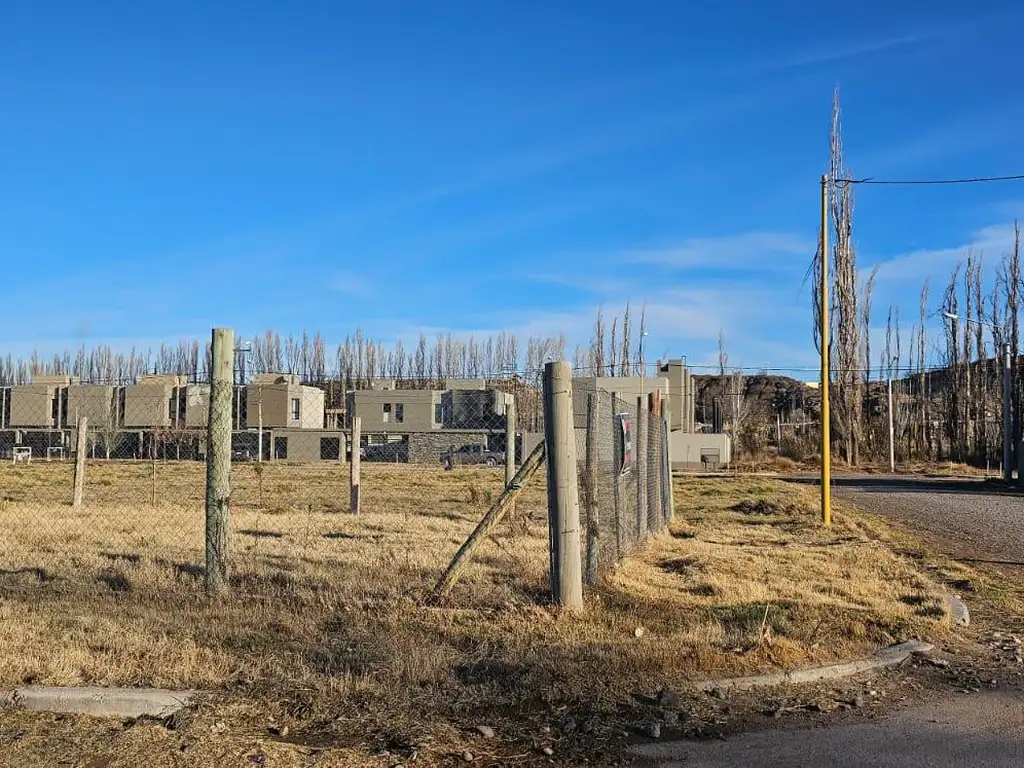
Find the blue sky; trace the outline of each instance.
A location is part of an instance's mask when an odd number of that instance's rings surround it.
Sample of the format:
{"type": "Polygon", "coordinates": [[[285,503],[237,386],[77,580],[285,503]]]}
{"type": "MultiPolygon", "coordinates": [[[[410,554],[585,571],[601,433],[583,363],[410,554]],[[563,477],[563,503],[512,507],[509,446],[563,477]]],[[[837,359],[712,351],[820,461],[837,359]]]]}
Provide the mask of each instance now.
{"type": "MultiPolygon", "coordinates": [[[[8,2],[0,14],[0,241],[5,252],[5,300],[0,303],[0,351],[52,350],[85,341],[129,345],[206,336],[213,324],[243,331],[320,329],[331,341],[358,327],[385,341],[439,328],[461,333],[503,329],[526,335],[564,331],[571,341],[586,341],[596,306],[648,305],[651,350],[708,362],[724,327],[733,361],[753,366],[813,366],[807,291],[800,286],[816,240],[818,176],[825,167],[831,92],[841,86],[847,161],[857,176],[924,177],[1022,173],[1024,102],[1016,60],[1023,10],[1008,2],[810,4],[803,2],[403,2],[8,2]]],[[[921,280],[930,273],[940,280],[967,246],[976,243],[993,263],[1008,246],[1012,219],[1024,211],[1024,184],[946,188],[860,188],[855,234],[862,266],[880,263],[877,323],[894,300],[912,317],[921,280]]]]}

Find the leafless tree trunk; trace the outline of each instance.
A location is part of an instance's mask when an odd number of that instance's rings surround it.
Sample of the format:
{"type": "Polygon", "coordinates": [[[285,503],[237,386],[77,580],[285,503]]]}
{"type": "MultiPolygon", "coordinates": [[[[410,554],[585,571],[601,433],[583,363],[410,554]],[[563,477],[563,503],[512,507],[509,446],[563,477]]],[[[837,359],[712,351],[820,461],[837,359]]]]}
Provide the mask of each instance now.
{"type": "MultiPolygon", "coordinates": [[[[961,350],[958,335],[957,322],[951,321],[945,325],[946,347],[944,357],[944,362],[949,380],[943,390],[945,407],[944,420],[944,431],[948,444],[948,454],[950,459],[963,460],[964,456],[962,438],[961,398],[963,378],[963,372],[961,366],[961,350]]],[[[959,315],[959,299],[958,292],[959,276],[963,262],[958,262],[951,275],[945,291],[942,307],[943,312],[952,315],[959,315]]]]}
{"type": "MultiPolygon", "coordinates": [[[[878,271],[877,264],[872,270],[864,286],[861,300],[862,322],[862,340],[863,352],[862,356],[863,378],[863,392],[870,392],[871,375],[871,347],[870,343],[872,302],[874,287],[878,271]]],[[[877,450],[877,446],[873,442],[873,426],[871,422],[872,411],[869,409],[862,428],[862,434],[867,435],[868,451],[873,454],[877,450]]]]}
{"type": "Polygon", "coordinates": [[[595,376],[603,376],[605,371],[605,327],[603,314],[603,310],[599,307],[597,312],[597,316],[595,322],[593,339],[591,345],[591,364],[593,367],[595,376]]]}
{"type": "Polygon", "coordinates": [[[851,465],[858,464],[863,391],[863,383],[860,373],[860,315],[858,311],[857,274],[856,256],[852,238],[853,198],[851,184],[836,181],[849,173],[844,164],[841,139],[839,91],[834,96],[831,137],[830,173],[832,191],[830,196],[831,224],[835,235],[832,248],[834,318],[837,340],[835,361],[836,399],[836,421],[846,460],[851,465]]]}
{"type": "Polygon", "coordinates": [[[624,313],[622,323],[622,347],[621,351],[619,376],[630,376],[630,367],[631,357],[630,353],[631,341],[631,317],[630,306],[627,302],[624,313]]]}
{"type": "Polygon", "coordinates": [[[930,415],[929,410],[930,392],[927,385],[926,359],[927,337],[926,325],[927,321],[927,308],[930,289],[930,280],[926,279],[923,284],[919,299],[919,310],[917,344],[917,359],[919,379],[918,384],[918,441],[917,450],[919,454],[932,458],[932,442],[930,428],[930,415]]]}

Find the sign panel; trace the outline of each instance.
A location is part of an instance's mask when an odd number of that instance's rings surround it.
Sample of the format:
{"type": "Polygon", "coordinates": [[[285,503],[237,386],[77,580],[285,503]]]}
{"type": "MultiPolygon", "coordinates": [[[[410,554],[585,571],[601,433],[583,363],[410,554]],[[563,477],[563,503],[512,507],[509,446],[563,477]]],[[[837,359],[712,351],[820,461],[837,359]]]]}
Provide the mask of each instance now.
{"type": "Polygon", "coordinates": [[[621,413],[616,416],[620,425],[622,440],[619,466],[621,475],[627,473],[632,470],[633,462],[633,432],[632,419],[630,413],[621,413]]]}

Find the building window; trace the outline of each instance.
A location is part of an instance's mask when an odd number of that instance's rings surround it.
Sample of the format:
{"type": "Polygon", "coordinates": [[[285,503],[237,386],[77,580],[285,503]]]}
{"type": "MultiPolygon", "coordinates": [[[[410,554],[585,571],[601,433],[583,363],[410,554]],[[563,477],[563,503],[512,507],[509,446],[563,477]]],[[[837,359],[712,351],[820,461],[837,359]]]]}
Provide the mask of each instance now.
{"type": "Polygon", "coordinates": [[[434,423],[438,425],[443,424],[443,418],[444,414],[443,405],[439,403],[434,405],[434,423]]]}
{"type": "Polygon", "coordinates": [[[383,404],[382,423],[390,423],[391,419],[391,415],[392,407],[390,403],[383,404]]]}
{"type": "Polygon", "coordinates": [[[395,407],[395,421],[400,424],[404,422],[404,404],[398,403],[395,407]]]}
{"type": "Polygon", "coordinates": [[[300,419],[301,411],[301,403],[300,398],[292,398],[291,403],[291,418],[293,421],[297,421],[300,419]]]}

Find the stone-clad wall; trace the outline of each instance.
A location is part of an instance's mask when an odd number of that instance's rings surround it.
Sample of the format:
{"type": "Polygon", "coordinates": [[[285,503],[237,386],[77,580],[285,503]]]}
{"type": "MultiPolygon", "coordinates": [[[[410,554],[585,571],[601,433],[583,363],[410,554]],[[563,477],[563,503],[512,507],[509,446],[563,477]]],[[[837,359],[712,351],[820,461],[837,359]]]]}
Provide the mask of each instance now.
{"type": "Polygon", "coordinates": [[[435,433],[413,433],[408,435],[408,462],[416,464],[441,464],[443,454],[452,449],[467,445],[488,445],[487,432],[461,432],[457,433],[443,432],[435,433]]]}

